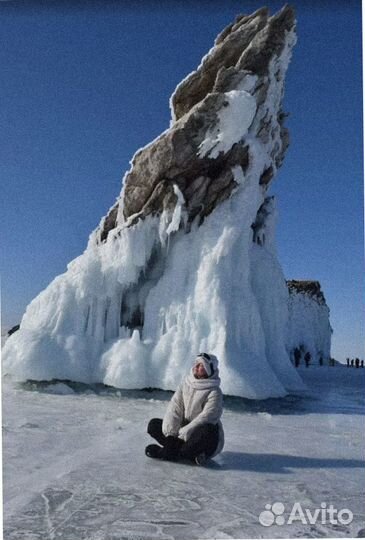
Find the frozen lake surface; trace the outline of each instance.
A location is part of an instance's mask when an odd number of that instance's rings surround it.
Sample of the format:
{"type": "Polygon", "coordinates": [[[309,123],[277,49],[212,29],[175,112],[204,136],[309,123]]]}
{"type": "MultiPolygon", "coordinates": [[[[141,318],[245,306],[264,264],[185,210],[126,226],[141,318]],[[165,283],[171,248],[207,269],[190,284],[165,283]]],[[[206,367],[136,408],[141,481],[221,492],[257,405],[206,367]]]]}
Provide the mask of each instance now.
{"type": "Polygon", "coordinates": [[[298,368],[310,390],[302,395],[261,401],[252,401],[239,398],[226,398],[223,418],[226,440],[224,451],[205,467],[156,461],[144,457],[144,447],[152,441],[146,432],[147,421],[153,417],[162,417],[172,393],[160,391],[118,391],[100,386],[93,388],[67,384],[15,386],[10,380],[3,381],[4,536],[8,540],[52,539],[81,540],[240,538],[348,537],[365,536],[364,488],[365,484],[364,451],[365,369],[311,366],[298,368]],[[354,519],[348,524],[322,523],[320,518],[313,524],[298,521],[288,524],[287,519],[296,501],[304,510],[321,508],[321,503],[351,510],[354,519]],[[283,502],[285,523],[263,526],[258,517],[267,504],[283,502]]]}

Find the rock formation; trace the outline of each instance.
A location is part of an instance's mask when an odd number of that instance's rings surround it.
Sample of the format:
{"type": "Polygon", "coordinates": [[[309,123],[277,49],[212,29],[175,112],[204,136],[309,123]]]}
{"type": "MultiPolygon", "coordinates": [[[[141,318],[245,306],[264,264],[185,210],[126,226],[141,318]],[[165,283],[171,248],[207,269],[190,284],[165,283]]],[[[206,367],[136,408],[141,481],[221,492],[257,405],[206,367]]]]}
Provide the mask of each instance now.
{"type": "Polygon", "coordinates": [[[320,359],[327,364],[329,362],[331,350],[331,336],[333,331],[329,321],[329,310],[319,282],[318,281],[298,280],[289,280],[287,282],[289,293],[289,307],[288,350],[292,353],[297,346],[303,353],[309,350],[313,363],[318,364],[320,359]]]}
{"type": "Polygon", "coordinates": [[[121,211],[118,203],[110,210],[101,227],[100,240],[105,241],[110,230],[129,219],[129,225],[151,214],[158,215],[165,209],[173,209],[178,201],[174,188],[178,188],[183,197],[189,224],[198,216],[202,219],[211,213],[218,204],[229,197],[237,184],[232,171],[233,166],[240,166],[245,172],[250,164],[249,154],[250,144],[243,138],[254,119],[257,139],[265,145],[271,143],[270,161],[260,176],[260,184],[266,189],[284,157],[288,144],[288,131],[283,125],[285,116],[280,107],[282,83],[287,65],[278,61],[283,55],[287,56],[294,42],[295,17],[292,8],[286,7],[273,17],[269,17],[268,8],[263,8],[248,16],[240,16],[216,38],[215,46],[203,60],[201,65],[178,86],[171,98],[173,126],[150,144],[137,152],[133,158],[131,170],[125,175],[121,211]],[[268,106],[268,93],[273,87],[269,80],[273,77],[277,78],[276,103],[272,103],[272,111],[268,106]]]}
{"type": "Polygon", "coordinates": [[[297,293],[301,293],[306,294],[310,297],[314,299],[320,304],[325,304],[326,302],[324,295],[321,289],[320,283],[317,281],[299,280],[288,280],[287,283],[289,291],[293,295],[297,293]]]}
{"type": "Polygon", "coordinates": [[[295,16],[292,8],[287,6],[271,17],[265,7],[250,15],[242,15],[219,34],[213,47],[203,59],[199,67],[179,84],[170,100],[172,115],[171,126],[155,140],[136,153],[125,176],[120,197],[91,235],[86,251],[70,264],[66,273],[58,277],[28,307],[19,332],[9,340],[4,351],[5,369],[19,379],[71,379],[86,382],[98,381],[126,388],[156,387],[174,389],[198,351],[205,350],[218,355],[224,393],[256,398],[265,398],[303,389],[303,382],[290,362],[288,341],[289,293],[276,254],[274,241],[275,201],[268,193],[270,183],[283,161],[289,141],[282,104],[285,76],[295,41],[295,16]]]}

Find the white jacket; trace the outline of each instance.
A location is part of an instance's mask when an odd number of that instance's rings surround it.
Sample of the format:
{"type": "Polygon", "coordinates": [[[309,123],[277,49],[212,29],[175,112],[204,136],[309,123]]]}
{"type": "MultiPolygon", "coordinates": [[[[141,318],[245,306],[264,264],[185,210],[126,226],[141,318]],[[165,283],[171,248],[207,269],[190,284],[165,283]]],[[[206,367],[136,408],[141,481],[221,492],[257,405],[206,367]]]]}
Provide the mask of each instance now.
{"type": "Polygon", "coordinates": [[[191,371],[182,381],[175,392],[169,404],[163,420],[162,429],[165,436],[176,436],[185,441],[189,439],[194,429],[199,425],[206,423],[218,424],[219,428],[219,440],[217,448],[212,456],[213,457],[222,451],[224,444],[224,433],[222,424],[220,420],[223,410],[223,397],[222,392],[219,386],[220,380],[217,373],[207,379],[196,379],[191,371]]]}

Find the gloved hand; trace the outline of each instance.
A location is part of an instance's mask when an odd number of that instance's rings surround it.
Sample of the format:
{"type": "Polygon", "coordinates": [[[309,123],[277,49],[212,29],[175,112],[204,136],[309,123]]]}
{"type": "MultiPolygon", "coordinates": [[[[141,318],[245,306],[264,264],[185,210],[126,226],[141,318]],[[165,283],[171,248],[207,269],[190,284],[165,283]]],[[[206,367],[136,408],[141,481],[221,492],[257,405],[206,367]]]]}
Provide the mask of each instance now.
{"type": "Polygon", "coordinates": [[[190,429],[189,424],[185,424],[187,425],[181,427],[179,430],[178,435],[179,439],[185,442],[186,442],[187,438],[189,437],[187,436],[190,429]]]}

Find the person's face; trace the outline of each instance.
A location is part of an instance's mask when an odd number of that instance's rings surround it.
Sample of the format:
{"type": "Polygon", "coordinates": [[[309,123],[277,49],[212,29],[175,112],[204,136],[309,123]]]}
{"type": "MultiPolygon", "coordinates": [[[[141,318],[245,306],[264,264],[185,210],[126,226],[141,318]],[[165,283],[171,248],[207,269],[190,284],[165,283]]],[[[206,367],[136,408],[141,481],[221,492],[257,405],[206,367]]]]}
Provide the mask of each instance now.
{"type": "Polygon", "coordinates": [[[193,369],[193,373],[196,378],[207,378],[208,376],[203,364],[203,363],[200,362],[196,364],[193,369]]]}

